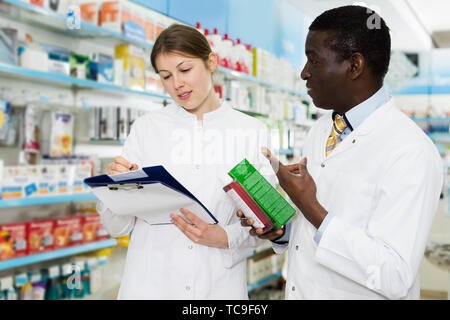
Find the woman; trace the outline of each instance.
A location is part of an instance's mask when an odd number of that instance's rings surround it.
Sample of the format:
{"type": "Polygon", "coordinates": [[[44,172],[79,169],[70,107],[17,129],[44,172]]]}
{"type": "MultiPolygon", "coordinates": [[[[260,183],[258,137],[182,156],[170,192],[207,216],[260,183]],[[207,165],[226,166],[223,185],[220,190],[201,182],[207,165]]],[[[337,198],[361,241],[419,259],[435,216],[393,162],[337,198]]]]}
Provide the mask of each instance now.
{"type": "Polygon", "coordinates": [[[151,53],[151,62],[167,91],[174,101],[171,105],[149,113],[136,120],[126,141],[121,155],[108,165],[108,174],[122,173],[132,169],[156,165],[162,165],[210,210],[220,223],[212,225],[200,220],[194,213],[182,209],[172,215],[172,225],[150,225],[139,218],[114,214],[99,202],[97,206],[105,228],[114,238],[132,233],[118,299],[247,299],[246,258],[260,242],[249,236],[248,230],[241,227],[233,203],[222,189],[226,182],[221,178],[244,157],[268,174],[273,172],[270,167],[262,168],[266,162],[259,149],[267,143],[267,130],[261,122],[238,111],[219,101],[215,94],[212,75],[217,67],[217,55],[213,53],[205,37],[194,28],[180,25],[172,25],[160,34],[151,53]],[[193,222],[193,226],[185,222],[183,214],[193,222]]]}

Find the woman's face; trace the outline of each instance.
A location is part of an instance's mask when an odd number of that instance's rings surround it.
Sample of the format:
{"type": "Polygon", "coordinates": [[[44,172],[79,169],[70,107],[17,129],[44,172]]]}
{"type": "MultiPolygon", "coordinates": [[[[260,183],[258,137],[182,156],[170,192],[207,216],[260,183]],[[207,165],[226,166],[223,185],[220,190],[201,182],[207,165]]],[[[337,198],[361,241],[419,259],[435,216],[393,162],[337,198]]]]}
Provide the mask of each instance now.
{"type": "Polygon", "coordinates": [[[189,111],[194,112],[210,104],[215,96],[212,83],[212,73],[217,65],[215,53],[210,54],[209,64],[208,68],[202,59],[189,57],[178,53],[162,53],[157,56],[155,61],[163,86],[176,103],[180,105],[189,111]]]}

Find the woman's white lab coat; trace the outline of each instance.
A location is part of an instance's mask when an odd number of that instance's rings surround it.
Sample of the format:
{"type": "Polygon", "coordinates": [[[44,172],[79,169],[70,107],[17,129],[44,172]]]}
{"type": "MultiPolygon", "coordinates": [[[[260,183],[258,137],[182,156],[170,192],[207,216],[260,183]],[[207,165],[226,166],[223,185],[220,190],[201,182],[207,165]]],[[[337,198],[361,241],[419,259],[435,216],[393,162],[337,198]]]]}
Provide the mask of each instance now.
{"type": "MultiPolygon", "coordinates": [[[[442,186],[443,172],[442,162],[435,146],[416,124],[394,106],[391,100],[372,114],[334,149],[329,156],[325,158],[325,147],[332,125],[331,114],[325,114],[311,130],[303,153],[308,159],[307,167],[316,184],[318,200],[326,210],[334,215],[325,229],[319,244],[313,239],[317,229],[300,214],[293,219],[289,240],[288,267],[286,298],[292,299],[419,299],[420,281],[418,271],[430,229],[437,207],[442,186]]],[[[275,246],[276,251],[282,252],[283,247],[275,246]]]]}
{"type": "MultiPolygon", "coordinates": [[[[122,156],[131,162],[143,167],[162,164],[215,215],[221,227],[225,229],[228,236],[229,248],[223,249],[210,247],[194,243],[173,225],[150,225],[142,220],[134,217],[117,215],[105,208],[100,201],[97,206],[101,216],[104,227],[114,237],[122,236],[132,232],[118,299],[248,299],[246,275],[246,257],[261,241],[248,235],[249,229],[241,226],[236,214],[236,208],[223,190],[224,183],[222,179],[230,169],[245,157],[261,170],[260,164],[268,163],[260,153],[261,146],[267,145],[267,129],[262,122],[233,109],[224,102],[220,108],[204,115],[203,126],[199,124],[195,116],[174,104],[148,114],[136,120],[124,146],[122,156]]],[[[271,173],[272,169],[267,165],[263,173],[271,173]]]]}

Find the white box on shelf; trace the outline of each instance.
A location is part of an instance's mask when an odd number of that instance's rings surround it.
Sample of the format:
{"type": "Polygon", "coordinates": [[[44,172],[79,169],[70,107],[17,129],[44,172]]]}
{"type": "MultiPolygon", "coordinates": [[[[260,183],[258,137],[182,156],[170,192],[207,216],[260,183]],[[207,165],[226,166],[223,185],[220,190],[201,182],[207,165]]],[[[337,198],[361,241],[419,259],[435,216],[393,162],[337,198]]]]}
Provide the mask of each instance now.
{"type": "Polygon", "coordinates": [[[19,49],[19,65],[22,67],[35,70],[44,72],[48,72],[48,55],[45,51],[38,48],[29,46],[27,47],[21,46],[19,49]]]}

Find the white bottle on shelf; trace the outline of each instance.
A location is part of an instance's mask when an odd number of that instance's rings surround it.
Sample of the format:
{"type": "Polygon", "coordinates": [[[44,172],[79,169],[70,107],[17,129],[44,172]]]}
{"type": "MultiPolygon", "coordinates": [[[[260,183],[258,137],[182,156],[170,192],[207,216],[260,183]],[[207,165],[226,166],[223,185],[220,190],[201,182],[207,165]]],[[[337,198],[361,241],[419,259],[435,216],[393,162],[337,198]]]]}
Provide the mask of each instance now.
{"type": "Polygon", "coordinates": [[[205,34],[205,31],[201,28],[201,24],[200,22],[196,22],[196,28],[200,33],[205,34]]]}
{"type": "Polygon", "coordinates": [[[253,52],[251,46],[252,45],[247,44],[245,45],[246,49],[246,53],[245,56],[246,64],[248,68],[248,70],[247,74],[252,75],[253,75],[253,52]]]}
{"type": "Polygon", "coordinates": [[[242,41],[238,38],[234,47],[235,57],[236,60],[235,65],[235,70],[240,72],[247,73],[248,73],[247,56],[247,50],[245,45],[240,42],[242,41]]]}
{"type": "Polygon", "coordinates": [[[234,45],[233,40],[229,39],[228,34],[225,34],[223,39],[222,41],[223,47],[224,57],[226,61],[224,66],[227,68],[234,70],[235,68],[235,62],[234,49],[234,45]]]}
{"type": "Polygon", "coordinates": [[[214,28],[213,34],[209,34],[206,36],[208,40],[212,46],[212,50],[218,55],[218,61],[219,65],[223,66],[223,58],[224,58],[222,50],[222,38],[218,33],[218,29],[214,28]]]}

